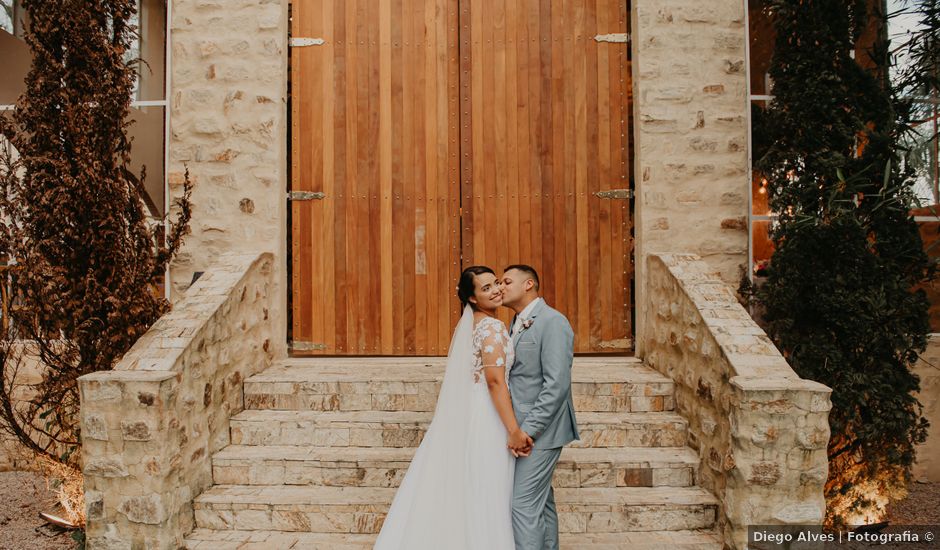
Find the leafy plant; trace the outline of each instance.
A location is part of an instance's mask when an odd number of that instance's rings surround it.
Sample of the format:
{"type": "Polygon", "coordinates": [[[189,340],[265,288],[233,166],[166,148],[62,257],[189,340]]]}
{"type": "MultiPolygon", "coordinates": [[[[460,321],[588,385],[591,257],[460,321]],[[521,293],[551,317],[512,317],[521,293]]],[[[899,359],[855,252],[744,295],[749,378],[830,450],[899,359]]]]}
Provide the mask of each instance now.
{"type": "Polygon", "coordinates": [[[25,38],[33,57],[24,92],[11,116],[0,118],[0,133],[9,144],[0,154],[0,253],[11,266],[4,273],[4,285],[9,287],[0,352],[0,425],[34,453],[76,468],[79,463],[79,399],[76,378],[91,372],[109,369],[169,306],[157,289],[169,262],[179,249],[189,224],[191,186],[187,178],[182,197],[175,202],[176,217],[163,238],[164,220],[148,221],[142,200],[144,172],[137,176],[128,169],[132,144],[127,135],[129,109],[137,64],[124,61],[136,30],[128,24],[137,7],[135,0],[23,0],[29,23],[25,38]],[[37,360],[43,377],[40,383],[26,384],[18,378],[26,361],[37,360]]]}
{"type": "Polygon", "coordinates": [[[916,287],[934,276],[909,209],[914,205],[913,172],[901,162],[901,141],[908,113],[887,79],[887,49],[877,47],[869,54],[877,66],[866,70],[850,55],[865,25],[870,21],[865,0],[771,0],[769,4],[777,35],[771,71],[774,98],[766,114],[767,146],[755,165],[769,181],[770,203],[778,218],[771,234],[775,247],[765,282],[753,295],[763,309],[768,332],[799,376],[822,382],[832,388],[831,437],[828,447],[830,467],[826,490],[829,524],[858,523],[878,516],[889,499],[903,493],[914,457],[914,446],[926,438],[926,423],[915,395],[920,383],[910,368],[926,345],[928,301],[916,287]]]}

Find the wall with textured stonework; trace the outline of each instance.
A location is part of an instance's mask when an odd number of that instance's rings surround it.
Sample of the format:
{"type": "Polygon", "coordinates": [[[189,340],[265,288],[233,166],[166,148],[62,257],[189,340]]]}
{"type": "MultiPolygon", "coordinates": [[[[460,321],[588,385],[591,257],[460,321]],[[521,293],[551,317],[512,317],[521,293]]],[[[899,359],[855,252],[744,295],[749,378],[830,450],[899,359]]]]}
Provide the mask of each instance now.
{"type": "Polygon", "coordinates": [[[935,333],[929,336],[927,349],[922,355],[913,370],[920,378],[920,392],[916,395],[924,407],[923,414],[930,423],[927,441],[917,447],[917,456],[913,471],[914,479],[940,482],[940,334],[935,333]]]}
{"type": "Polygon", "coordinates": [[[212,485],[211,455],[230,443],[229,418],[243,409],[242,381],[273,364],[272,342],[275,337],[271,314],[275,267],[273,254],[221,254],[181,301],[150,328],[111,371],[101,371],[80,377],[81,431],[87,519],[86,534],[89,548],[102,549],[120,548],[175,549],[182,547],[184,536],[194,528],[193,498],[212,485]]]}
{"type": "Polygon", "coordinates": [[[747,35],[744,0],[632,0],[632,54],[634,89],[635,184],[636,188],[635,214],[636,322],[638,352],[642,354],[645,309],[651,300],[644,295],[646,256],[655,253],[684,252],[698,254],[727,282],[736,286],[747,263],[748,182],[747,177],[747,84],[745,76],[745,47],[747,35]]]}
{"type": "Polygon", "coordinates": [[[745,549],[748,525],[771,524],[821,524],[825,513],[823,490],[828,470],[826,448],[829,437],[830,388],[797,376],[766,335],[737,301],[734,292],[712,267],[697,256],[688,254],[648,256],[647,290],[651,305],[648,311],[644,362],[673,379],[676,386],[676,409],[689,423],[689,444],[699,452],[698,484],[712,491],[719,500],[719,526],[727,544],[745,549]]]}
{"type": "Polygon", "coordinates": [[[176,198],[181,190],[185,166],[194,180],[192,233],[186,237],[184,249],[171,268],[172,301],[180,299],[189,287],[194,271],[204,271],[219,254],[229,251],[268,250],[281,259],[275,263],[276,297],[272,313],[281,335],[274,343],[276,354],[286,354],[286,262],[287,92],[287,0],[173,0],[171,24],[171,71],[169,164],[168,175],[171,197],[176,198]]]}

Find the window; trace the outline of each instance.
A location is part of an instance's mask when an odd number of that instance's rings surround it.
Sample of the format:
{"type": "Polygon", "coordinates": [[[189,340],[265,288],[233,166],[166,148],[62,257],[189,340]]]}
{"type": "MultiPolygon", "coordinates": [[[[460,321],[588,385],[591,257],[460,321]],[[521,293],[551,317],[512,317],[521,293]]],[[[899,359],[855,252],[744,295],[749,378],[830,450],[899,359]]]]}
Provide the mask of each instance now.
{"type": "MultiPolygon", "coordinates": [[[[139,55],[142,60],[129,115],[134,122],[128,130],[133,143],[130,169],[137,174],[146,165],[145,199],[150,215],[154,217],[162,217],[166,207],[166,164],[168,113],[167,105],[168,75],[167,67],[168,53],[168,5],[167,0],[138,0],[138,14],[134,23],[139,25],[139,35],[132,48],[131,58],[139,55]]],[[[30,67],[31,55],[23,37],[23,30],[26,23],[21,0],[0,0],[0,59],[4,67],[4,78],[0,80],[0,111],[14,110],[17,99],[25,90],[24,80],[30,67]]]]}
{"type": "MultiPolygon", "coordinates": [[[[772,97],[772,84],[768,72],[773,53],[775,37],[771,22],[765,11],[767,0],[748,0],[747,21],[749,36],[747,52],[750,109],[748,146],[750,187],[749,240],[749,272],[752,279],[762,276],[762,268],[773,254],[773,245],[769,236],[775,217],[769,206],[767,184],[761,174],[753,168],[753,163],[760,158],[767,146],[764,122],[764,115],[772,97]]],[[[909,145],[915,154],[911,158],[918,177],[914,190],[921,205],[911,212],[918,223],[925,248],[931,257],[940,258],[940,246],[933,246],[940,234],[940,144],[937,137],[940,124],[940,101],[935,93],[914,99],[921,107],[921,120],[909,145]]],[[[883,10],[892,15],[888,20],[887,36],[893,49],[906,41],[906,35],[918,25],[918,16],[903,13],[904,0],[870,0],[869,14],[874,14],[853,53],[862,65],[871,63],[867,56],[869,50],[880,37],[883,10]]],[[[931,305],[930,312],[932,331],[940,331],[940,280],[924,287],[931,305]]],[[[899,58],[896,63],[901,66],[906,60],[899,58]]]]}
{"type": "MultiPolygon", "coordinates": [[[[762,269],[773,255],[773,245],[769,235],[776,218],[769,205],[769,193],[766,179],[754,167],[754,162],[759,160],[768,146],[764,116],[773,98],[773,85],[769,73],[774,50],[775,34],[771,19],[766,10],[768,0],[748,0],[746,20],[749,36],[746,53],[747,60],[750,110],[748,139],[748,174],[751,184],[749,190],[749,272],[751,278],[762,275],[762,269]]],[[[869,22],[851,53],[862,65],[873,66],[868,54],[873,46],[880,37],[883,5],[883,0],[869,0],[869,22]]],[[[903,0],[888,0],[889,5],[903,0]]]]}

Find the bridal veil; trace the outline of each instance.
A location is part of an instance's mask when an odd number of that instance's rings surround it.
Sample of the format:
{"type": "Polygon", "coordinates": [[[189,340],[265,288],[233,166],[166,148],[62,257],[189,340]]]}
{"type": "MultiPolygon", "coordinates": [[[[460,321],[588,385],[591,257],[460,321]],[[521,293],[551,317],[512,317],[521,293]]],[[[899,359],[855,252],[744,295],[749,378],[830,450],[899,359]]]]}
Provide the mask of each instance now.
{"type": "Polygon", "coordinates": [[[471,307],[466,306],[452,338],[446,363],[445,373],[432,421],[396,494],[374,549],[379,550],[464,550],[470,547],[471,529],[480,527],[468,524],[472,515],[468,509],[471,496],[468,440],[470,434],[473,351],[472,340],[474,317],[471,307]]]}

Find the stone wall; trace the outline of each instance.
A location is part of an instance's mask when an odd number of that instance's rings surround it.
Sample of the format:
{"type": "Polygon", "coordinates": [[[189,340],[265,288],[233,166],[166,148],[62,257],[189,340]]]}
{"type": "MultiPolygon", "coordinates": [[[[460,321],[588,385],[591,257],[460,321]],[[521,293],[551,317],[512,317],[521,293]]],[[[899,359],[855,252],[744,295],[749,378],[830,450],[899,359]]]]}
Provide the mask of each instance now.
{"type": "Polygon", "coordinates": [[[927,350],[921,356],[913,371],[919,376],[921,389],[917,396],[920,401],[924,406],[924,415],[930,423],[927,441],[917,447],[917,460],[913,469],[914,480],[940,482],[940,334],[929,335],[927,350]]]}
{"type": "Polygon", "coordinates": [[[171,300],[175,302],[185,294],[194,272],[205,271],[218,255],[230,251],[271,250],[279,260],[274,264],[276,288],[272,314],[281,336],[271,342],[278,357],[286,354],[286,260],[287,118],[287,0],[172,0],[170,31],[171,55],[170,131],[168,176],[171,199],[181,192],[184,170],[187,166],[194,184],[192,233],[186,237],[185,245],[171,268],[171,300]]]}
{"type": "Polygon", "coordinates": [[[821,524],[825,514],[823,489],[828,470],[826,447],[829,437],[830,389],[821,384],[798,378],[772,343],[736,299],[733,290],[697,255],[650,255],[647,260],[649,308],[647,312],[646,363],[676,381],[676,410],[688,420],[690,444],[699,454],[698,484],[712,491],[720,501],[719,524],[726,543],[740,549],[745,549],[748,524],[821,524]]]}
{"type": "Polygon", "coordinates": [[[188,291],[187,295],[145,333],[112,371],[96,372],[79,378],[81,397],[81,426],[87,521],[86,534],[89,548],[102,549],[122,548],[174,549],[182,547],[184,535],[194,528],[193,498],[212,485],[211,455],[229,443],[229,418],[243,409],[242,381],[272,364],[271,342],[275,335],[271,315],[274,268],[273,254],[221,254],[205,273],[188,291]]]}
{"type": "Polygon", "coordinates": [[[747,117],[748,109],[745,50],[748,34],[744,24],[746,3],[741,0],[632,0],[632,48],[634,95],[635,182],[636,334],[639,354],[643,352],[645,308],[652,302],[646,295],[646,257],[651,254],[681,251],[698,254],[727,282],[736,286],[747,263],[748,241],[747,117]]]}

